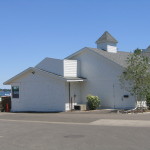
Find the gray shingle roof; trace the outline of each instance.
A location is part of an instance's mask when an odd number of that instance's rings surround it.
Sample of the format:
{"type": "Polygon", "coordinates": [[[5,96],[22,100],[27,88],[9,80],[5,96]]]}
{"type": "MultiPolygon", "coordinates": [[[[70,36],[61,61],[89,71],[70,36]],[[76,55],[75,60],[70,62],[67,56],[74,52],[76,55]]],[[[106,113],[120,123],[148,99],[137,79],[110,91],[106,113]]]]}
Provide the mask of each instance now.
{"type": "Polygon", "coordinates": [[[142,55],[148,57],[150,57],[150,51],[146,51],[142,52],[142,55]]]}
{"type": "Polygon", "coordinates": [[[118,42],[109,32],[105,31],[101,37],[95,42],[98,43],[96,44],[109,42],[114,43],[118,43],[118,42]]]}
{"type": "Polygon", "coordinates": [[[150,49],[150,45],[146,48],[149,50],[150,49]]]}
{"type": "Polygon", "coordinates": [[[130,53],[128,52],[119,51],[116,53],[112,53],[105,51],[95,48],[89,48],[89,47],[87,48],[99,54],[100,55],[101,55],[106,58],[114,62],[123,67],[126,67],[127,66],[126,61],[126,60],[130,53]]]}

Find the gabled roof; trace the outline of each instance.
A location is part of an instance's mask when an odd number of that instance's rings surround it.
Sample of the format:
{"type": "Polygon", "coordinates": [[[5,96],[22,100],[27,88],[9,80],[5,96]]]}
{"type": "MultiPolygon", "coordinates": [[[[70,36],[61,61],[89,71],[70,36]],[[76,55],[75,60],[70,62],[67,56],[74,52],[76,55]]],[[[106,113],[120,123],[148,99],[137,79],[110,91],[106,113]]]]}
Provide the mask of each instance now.
{"type": "Polygon", "coordinates": [[[106,51],[100,50],[96,48],[89,48],[92,50],[97,53],[110,60],[114,62],[123,67],[126,67],[127,66],[126,61],[126,60],[130,53],[129,52],[117,51],[117,53],[111,53],[106,51]]]}
{"type": "Polygon", "coordinates": [[[4,85],[8,85],[12,83],[14,81],[24,76],[25,74],[30,73],[34,74],[36,72],[41,72],[50,76],[51,77],[58,79],[63,80],[67,82],[82,82],[86,80],[85,78],[71,77],[64,77],[50,72],[40,69],[39,69],[35,67],[29,67],[29,68],[18,74],[10,79],[3,83],[4,85]]]}
{"type": "Polygon", "coordinates": [[[114,43],[118,43],[118,42],[109,32],[105,31],[101,37],[96,41],[97,44],[102,43],[108,43],[106,42],[114,43]]]}
{"type": "Polygon", "coordinates": [[[146,48],[149,49],[150,49],[150,45],[146,48]]]}
{"type": "Polygon", "coordinates": [[[148,57],[150,57],[150,46],[148,46],[147,49],[143,49],[142,51],[142,55],[148,57]]]}
{"type": "Polygon", "coordinates": [[[82,49],[71,55],[66,58],[66,59],[70,59],[74,57],[74,56],[81,55],[79,54],[83,53],[87,51],[90,51],[102,56],[111,61],[119,65],[120,66],[125,67],[127,66],[126,61],[127,58],[130,53],[129,52],[125,52],[119,51],[116,53],[112,53],[105,51],[104,51],[100,49],[94,48],[86,47],[82,49]]]}
{"type": "Polygon", "coordinates": [[[33,69],[34,68],[30,67],[20,73],[11,78],[3,83],[4,85],[8,85],[13,81],[14,81],[18,79],[27,73],[31,72],[32,74],[33,69]]]}
{"type": "Polygon", "coordinates": [[[150,51],[144,51],[143,50],[142,55],[150,58],[150,51]]]}

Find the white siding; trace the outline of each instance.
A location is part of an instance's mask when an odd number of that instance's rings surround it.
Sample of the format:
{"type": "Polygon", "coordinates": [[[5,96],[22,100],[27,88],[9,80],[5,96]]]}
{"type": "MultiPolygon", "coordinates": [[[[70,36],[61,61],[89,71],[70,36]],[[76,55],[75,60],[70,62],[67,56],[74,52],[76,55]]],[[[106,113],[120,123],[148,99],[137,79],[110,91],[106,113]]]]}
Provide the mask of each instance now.
{"type": "Polygon", "coordinates": [[[50,58],[45,58],[44,60],[39,63],[39,64],[34,67],[41,69],[42,69],[46,71],[48,71],[52,73],[66,77],[77,77],[77,60],[62,60],[50,58]]]}
{"type": "Polygon", "coordinates": [[[109,52],[116,53],[117,51],[117,47],[115,43],[99,43],[98,45],[97,43],[97,48],[100,49],[105,50],[109,52]]]}
{"type": "Polygon", "coordinates": [[[62,75],[63,77],[63,60],[50,58],[46,58],[37,65],[34,67],[41,69],[46,70],[44,71],[49,71],[50,72],[58,75],[62,75]]]}
{"type": "Polygon", "coordinates": [[[11,85],[18,85],[19,87],[19,98],[12,98],[12,107],[11,111],[39,111],[43,112],[54,111],[65,111],[65,82],[60,80],[55,80],[57,79],[50,78],[46,75],[42,73],[39,73],[35,72],[35,74],[29,73],[25,75],[23,79],[18,80],[14,83],[11,85]]]}
{"type": "Polygon", "coordinates": [[[89,94],[91,94],[99,96],[101,100],[101,103],[102,107],[109,108],[130,108],[135,107],[135,101],[133,96],[129,95],[129,98],[123,98],[124,95],[128,93],[122,89],[121,89],[119,80],[119,76],[120,76],[122,72],[122,68],[118,65],[107,59],[93,52],[89,51],[87,52],[72,58],[73,59],[77,59],[81,64],[81,76],[87,78],[87,82],[84,82],[81,86],[82,99],[82,103],[86,103],[86,96],[89,94]]]}
{"type": "Polygon", "coordinates": [[[64,60],[64,77],[77,77],[77,60],[64,60]]]}

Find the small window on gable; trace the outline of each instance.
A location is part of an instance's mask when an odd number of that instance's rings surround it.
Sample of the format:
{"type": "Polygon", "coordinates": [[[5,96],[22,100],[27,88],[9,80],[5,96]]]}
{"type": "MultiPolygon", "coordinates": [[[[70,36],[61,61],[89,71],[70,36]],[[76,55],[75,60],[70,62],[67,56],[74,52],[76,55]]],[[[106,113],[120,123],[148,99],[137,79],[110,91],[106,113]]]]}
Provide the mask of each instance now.
{"type": "Polygon", "coordinates": [[[19,86],[12,86],[12,98],[19,98],[19,86]]]}

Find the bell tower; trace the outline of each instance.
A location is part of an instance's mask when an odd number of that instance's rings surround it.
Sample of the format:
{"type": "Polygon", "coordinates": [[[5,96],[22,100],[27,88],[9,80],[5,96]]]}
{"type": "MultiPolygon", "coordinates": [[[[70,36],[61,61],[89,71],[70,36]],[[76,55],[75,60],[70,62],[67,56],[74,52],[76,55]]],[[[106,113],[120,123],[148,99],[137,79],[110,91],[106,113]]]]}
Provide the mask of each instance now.
{"type": "Polygon", "coordinates": [[[96,41],[97,47],[97,49],[103,50],[109,52],[113,53],[117,53],[117,44],[118,42],[109,32],[105,31],[101,37],[96,41]]]}

